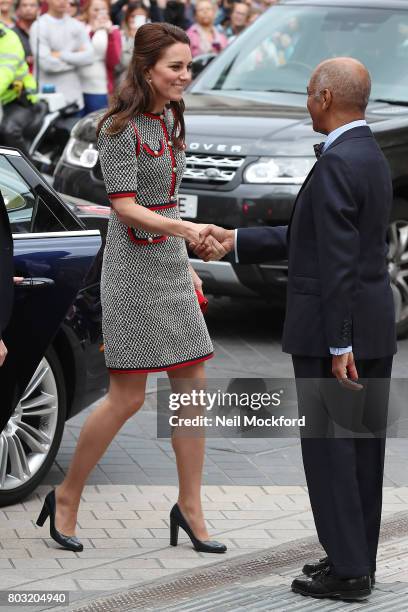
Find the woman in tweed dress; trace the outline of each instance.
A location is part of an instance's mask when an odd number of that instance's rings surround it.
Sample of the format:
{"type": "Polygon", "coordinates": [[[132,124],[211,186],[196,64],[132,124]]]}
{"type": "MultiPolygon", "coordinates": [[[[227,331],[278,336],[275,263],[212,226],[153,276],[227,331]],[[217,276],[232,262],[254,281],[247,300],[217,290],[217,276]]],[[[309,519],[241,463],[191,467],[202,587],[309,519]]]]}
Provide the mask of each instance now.
{"type": "MultiPolygon", "coordinates": [[[[80,551],[84,547],[75,536],[76,518],[81,494],[88,475],[122,426],[143,405],[148,372],[167,371],[173,388],[187,392],[202,386],[205,377],[204,362],[212,356],[213,348],[194,289],[201,289],[201,281],[189,265],[185,241],[197,243],[202,226],[180,219],[177,196],[185,165],[184,144],[183,93],[191,78],[191,55],[188,37],[183,30],[165,23],[144,24],[137,31],[132,59],[126,78],[110,108],[98,126],[98,147],[105,184],[112,205],[102,269],[101,292],[106,365],[111,376],[108,396],[88,418],[81,432],[74,456],[64,481],[46,497],[39,525],[50,515],[51,536],[65,548],[80,551]]],[[[201,480],[204,455],[204,437],[173,436],[172,441],[175,452],[179,479],[179,497],[170,514],[171,543],[176,546],[179,525],[187,532],[196,550],[207,552],[225,552],[225,545],[208,539],[200,498],[201,480]]]]}

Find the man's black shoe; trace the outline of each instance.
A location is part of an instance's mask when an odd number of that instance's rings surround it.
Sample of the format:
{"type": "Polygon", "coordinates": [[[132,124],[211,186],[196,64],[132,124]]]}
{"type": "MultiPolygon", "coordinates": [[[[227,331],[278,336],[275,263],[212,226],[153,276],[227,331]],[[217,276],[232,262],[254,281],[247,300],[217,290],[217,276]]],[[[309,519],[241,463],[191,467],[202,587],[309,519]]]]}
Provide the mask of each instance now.
{"type": "MultiPolygon", "coordinates": [[[[311,577],[315,575],[321,571],[329,567],[329,562],[328,557],[323,557],[317,562],[313,563],[305,564],[302,569],[302,573],[307,576],[311,577]]],[[[371,572],[370,575],[371,583],[371,587],[374,587],[376,581],[375,576],[375,572],[371,572]]]]}
{"type": "Polygon", "coordinates": [[[321,571],[329,566],[329,560],[327,556],[316,561],[318,562],[305,564],[302,569],[302,573],[306,575],[307,576],[312,576],[321,571]]]}
{"type": "Polygon", "coordinates": [[[293,592],[316,598],[337,598],[343,600],[355,600],[366,599],[371,593],[371,582],[369,576],[346,579],[341,578],[330,573],[330,569],[328,568],[313,576],[311,579],[304,579],[298,578],[293,581],[291,587],[293,592]]]}

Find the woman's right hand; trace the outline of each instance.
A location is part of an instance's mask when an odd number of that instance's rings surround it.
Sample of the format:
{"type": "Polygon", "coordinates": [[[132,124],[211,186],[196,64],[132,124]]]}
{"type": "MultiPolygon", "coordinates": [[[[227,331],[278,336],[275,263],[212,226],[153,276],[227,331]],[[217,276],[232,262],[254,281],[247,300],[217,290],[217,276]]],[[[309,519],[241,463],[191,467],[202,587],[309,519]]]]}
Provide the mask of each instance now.
{"type": "Polygon", "coordinates": [[[184,221],[180,221],[182,237],[190,243],[195,243],[195,244],[199,242],[199,235],[200,229],[198,225],[192,222],[186,221],[182,220],[184,221]]]}

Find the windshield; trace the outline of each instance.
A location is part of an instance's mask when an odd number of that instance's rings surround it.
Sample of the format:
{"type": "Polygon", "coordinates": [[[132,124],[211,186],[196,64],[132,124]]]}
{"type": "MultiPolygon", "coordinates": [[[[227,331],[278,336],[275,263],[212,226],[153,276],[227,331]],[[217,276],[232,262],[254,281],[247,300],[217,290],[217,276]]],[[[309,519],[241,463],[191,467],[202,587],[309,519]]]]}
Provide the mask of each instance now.
{"type": "Polygon", "coordinates": [[[208,91],[278,91],[304,93],[311,73],[318,63],[325,59],[342,56],[351,56],[363,62],[369,70],[372,78],[371,99],[398,100],[408,102],[408,12],[384,9],[311,6],[281,6],[272,8],[241,35],[210,66],[203,76],[198,78],[191,88],[192,93],[208,91]]]}

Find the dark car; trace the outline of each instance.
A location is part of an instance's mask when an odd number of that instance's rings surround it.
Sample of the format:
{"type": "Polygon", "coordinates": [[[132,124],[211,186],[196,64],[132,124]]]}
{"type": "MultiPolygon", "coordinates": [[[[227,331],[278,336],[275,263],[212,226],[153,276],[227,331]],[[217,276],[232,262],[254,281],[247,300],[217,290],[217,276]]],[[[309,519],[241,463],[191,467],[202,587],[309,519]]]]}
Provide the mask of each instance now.
{"type": "Polygon", "coordinates": [[[106,388],[107,379],[102,350],[100,293],[101,237],[98,229],[87,229],[84,220],[94,225],[93,217],[103,218],[92,206],[82,202],[66,205],[27,160],[16,150],[0,148],[0,189],[5,202],[13,234],[15,275],[25,278],[16,288],[12,318],[4,333],[4,340],[9,352],[0,373],[0,506],[13,504],[27,496],[44,478],[51,466],[59,447],[66,420],[101,396],[106,388]]]}
{"type": "MultiPolygon", "coordinates": [[[[287,224],[296,195],[308,172],[315,162],[313,144],[324,138],[314,133],[306,107],[306,87],[313,68],[323,59],[340,56],[354,56],[369,68],[372,78],[372,91],[367,113],[367,120],[391,167],[394,189],[394,203],[389,230],[389,269],[395,301],[396,320],[399,335],[408,331],[408,92],[408,1],[399,0],[281,0],[242,34],[196,78],[185,97],[187,133],[187,168],[183,180],[180,201],[182,213],[186,218],[227,227],[287,224]]],[[[204,263],[193,259],[192,263],[203,279],[208,292],[227,295],[262,295],[276,303],[284,300],[287,278],[287,262],[274,262],[257,265],[242,265],[226,262],[204,263]]],[[[56,172],[55,183],[60,192],[81,196],[101,204],[107,203],[95,142],[96,115],[90,115],[77,124],[56,172]]]]}

